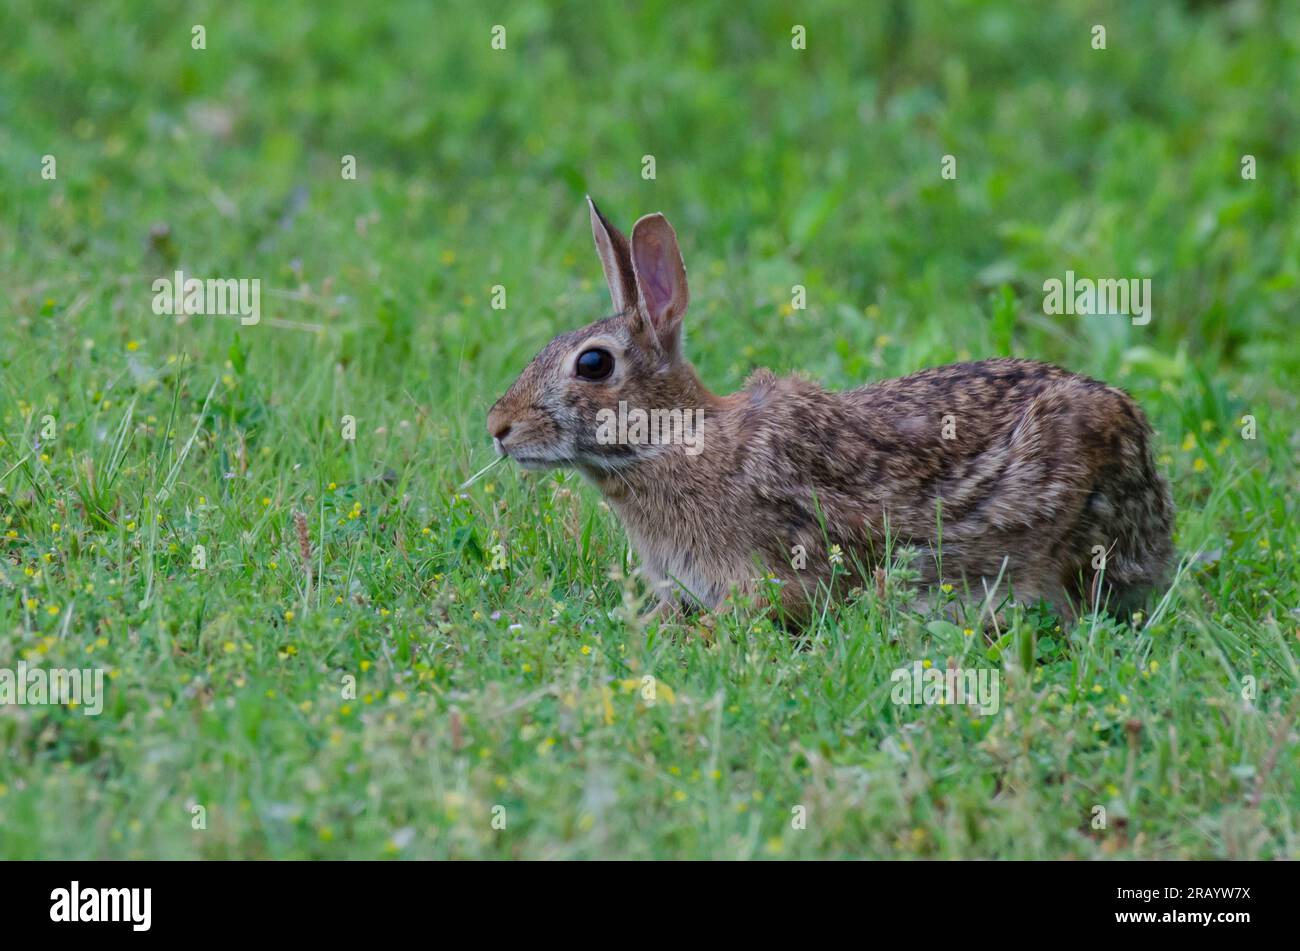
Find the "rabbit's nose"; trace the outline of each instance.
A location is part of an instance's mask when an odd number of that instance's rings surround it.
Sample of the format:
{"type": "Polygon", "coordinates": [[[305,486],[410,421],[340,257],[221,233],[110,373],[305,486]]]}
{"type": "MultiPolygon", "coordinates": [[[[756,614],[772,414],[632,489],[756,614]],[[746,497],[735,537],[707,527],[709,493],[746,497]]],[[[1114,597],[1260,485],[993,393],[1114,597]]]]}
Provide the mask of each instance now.
{"type": "Polygon", "coordinates": [[[508,413],[502,411],[499,405],[494,405],[489,412],[487,419],[487,430],[494,440],[502,440],[509,434],[512,428],[508,413]]]}

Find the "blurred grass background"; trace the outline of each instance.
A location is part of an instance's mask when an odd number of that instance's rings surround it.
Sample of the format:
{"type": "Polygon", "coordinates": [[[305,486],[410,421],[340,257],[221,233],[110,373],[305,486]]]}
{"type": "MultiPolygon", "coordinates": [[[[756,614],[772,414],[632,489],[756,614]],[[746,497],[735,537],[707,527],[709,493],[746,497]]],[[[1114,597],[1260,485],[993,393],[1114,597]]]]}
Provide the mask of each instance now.
{"type": "Polygon", "coordinates": [[[1276,691],[1295,688],[1295,420],[1300,10],[1285,2],[1173,3],[810,3],[186,4],[8,1],[0,11],[0,509],[6,532],[0,594],[0,660],[103,661],[118,672],[107,714],[0,709],[0,851],[7,856],[592,855],[1296,856],[1294,724],[1276,692],[1243,707],[1236,686],[1252,671],[1276,691]],[[577,482],[499,471],[460,500],[455,486],[488,461],[485,409],[550,335],[603,315],[607,304],[581,198],[590,192],[621,226],[662,210],[679,231],[691,280],[690,353],[714,389],[734,390],[754,366],[804,370],[836,388],[958,359],[1010,354],[1052,360],[1130,389],[1152,416],[1180,511],[1180,551],[1210,553],[1156,632],[1048,632],[1037,689],[992,736],[949,711],[900,712],[886,703],[890,668],[967,649],[881,606],[835,614],[803,649],[759,623],[710,648],[656,639],[605,615],[623,596],[608,570],[630,565],[618,525],[577,482]],[[262,279],[262,324],[154,316],[150,281],[180,268],[189,275],[262,279]],[[1153,322],[1043,315],[1041,283],[1070,269],[1080,276],[1152,278],[1153,322]],[[603,690],[651,669],[677,687],[677,702],[609,719],[603,690]],[[318,572],[307,589],[291,517],[309,514],[318,572]],[[1091,803],[1118,803],[1127,826],[1098,834],[1086,820],[1091,803]],[[802,834],[789,831],[789,804],[814,797],[822,818],[802,834]],[[1127,717],[1148,724],[1139,768],[1128,769],[1127,717]],[[523,818],[508,837],[487,824],[494,796],[523,818]],[[172,498],[155,492],[198,426],[172,498]],[[335,685],[350,670],[372,700],[341,703],[335,685]],[[1099,666],[1125,701],[1090,694],[1099,666]],[[190,830],[192,802],[209,805],[212,828],[190,830]],[[342,414],[359,419],[355,446],[337,438],[342,414]],[[724,714],[734,743],[720,760],[715,733],[724,714]],[[188,568],[198,542],[213,552],[205,574],[188,568]],[[509,550],[509,571],[488,570],[492,544],[509,550]],[[791,284],[808,287],[808,310],[789,309],[791,284]],[[1259,419],[1259,440],[1240,439],[1242,415],[1259,419]],[[506,311],[488,306],[494,284],[508,289],[506,311]],[[956,181],[939,178],[943,155],[957,157],[956,181]],[[357,181],[340,177],[341,156],[356,156],[357,181]],[[57,158],[57,180],[41,180],[42,156],[57,158]],[[791,49],[793,25],[807,28],[807,50],[791,49]],[[37,445],[46,413],[61,435],[37,445]],[[1093,25],[1106,26],[1106,50],[1091,48],[1093,25]],[[1258,178],[1242,180],[1244,154],[1256,157],[1258,178]],[[1008,743],[1041,753],[1012,762],[1008,743]]]}

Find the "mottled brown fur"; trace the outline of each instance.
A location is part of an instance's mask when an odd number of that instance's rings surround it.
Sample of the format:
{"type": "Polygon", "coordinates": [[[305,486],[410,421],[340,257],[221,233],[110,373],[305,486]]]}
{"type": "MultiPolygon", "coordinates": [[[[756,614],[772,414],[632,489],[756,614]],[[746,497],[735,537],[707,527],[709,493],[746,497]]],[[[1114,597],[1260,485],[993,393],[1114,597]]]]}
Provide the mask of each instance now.
{"type": "Polygon", "coordinates": [[[757,371],[740,392],[722,397],[709,392],[682,353],[681,322],[689,296],[673,229],[660,214],[638,220],[629,242],[591,205],[592,229],[618,315],[554,338],[489,413],[488,427],[499,449],[531,467],[572,466],[598,488],[618,515],[665,607],[694,604],[716,609],[733,589],[752,593],[765,572],[779,578],[783,608],[800,618],[833,576],[827,548],[841,546],[845,570],[837,589],[866,582],[886,554],[886,537],[921,551],[916,566],[926,586],[946,581],[980,594],[1000,575],[1019,601],[1047,600],[1067,618],[1098,595],[1116,611],[1136,608],[1148,589],[1165,581],[1171,556],[1172,503],[1152,460],[1151,431],[1140,408],[1121,390],[1041,362],[997,359],[939,367],[841,392],[828,392],[809,380],[757,371]],[[698,408],[704,410],[703,451],[693,456],[680,445],[602,445],[596,440],[598,410],[617,409],[620,400],[641,408],[698,408]],[[614,375],[595,383],[575,376],[576,356],[595,345],[615,356],[614,375]],[[1095,545],[1106,550],[1103,582],[1093,569],[1095,545]],[[794,568],[796,545],[807,555],[803,569],[794,568]]]}

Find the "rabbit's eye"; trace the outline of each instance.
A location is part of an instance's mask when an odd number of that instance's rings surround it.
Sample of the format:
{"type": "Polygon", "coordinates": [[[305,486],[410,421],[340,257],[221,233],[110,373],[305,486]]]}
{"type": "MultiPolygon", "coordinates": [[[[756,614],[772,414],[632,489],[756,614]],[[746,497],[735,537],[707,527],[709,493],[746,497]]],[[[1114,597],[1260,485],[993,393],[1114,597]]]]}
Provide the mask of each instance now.
{"type": "Polygon", "coordinates": [[[598,381],[607,378],[612,372],[614,368],[614,357],[605,349],[590,349],[585,351],[578,357],[576,365],[576,372],[579,377],[587,380],[598,381]]]}

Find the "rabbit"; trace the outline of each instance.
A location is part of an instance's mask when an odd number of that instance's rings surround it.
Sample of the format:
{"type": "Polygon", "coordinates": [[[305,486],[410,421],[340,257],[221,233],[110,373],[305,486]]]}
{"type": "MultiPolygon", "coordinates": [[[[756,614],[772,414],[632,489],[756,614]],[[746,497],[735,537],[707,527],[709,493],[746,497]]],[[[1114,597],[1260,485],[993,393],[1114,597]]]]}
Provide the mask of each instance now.
{"type": "Polygon", "coordinates": [[[1122,390],[1043,362],[1003,357],[938,367],[834,393],[805,378],[756,370],[738,393],[718,396],[706,387],[684,353],[683,322],[690,294],[675,231],[661,213],[643,216],[625,238],[587,198],[595,245],[612,298],[614,315],[553,338],[490,409],[486,426],[497,451],[527,468],[573,467],[602,494],[624,527],[659,602],[652,615],[725,610],[734,594],[754,596],[776,589],[775,606],[787,619],[806,619],[816,603],[872,582],[893,544],[915,551],[920,584],[933,599],[935,586],[947,583],[983,601],[1003,589],[1019,603],[1047,602],[1064,620],[1099,602],[1117,613],[1135,611],[1151,588],[1165,583],[1171,557],[1173,508],[1168,487],[1152,462],[1152,430],[1136,402],[1122,390]],[[610,439],[613,419],[636,411],[671,410],[700,426],[676,441],[632,424],[610,439]]]}

